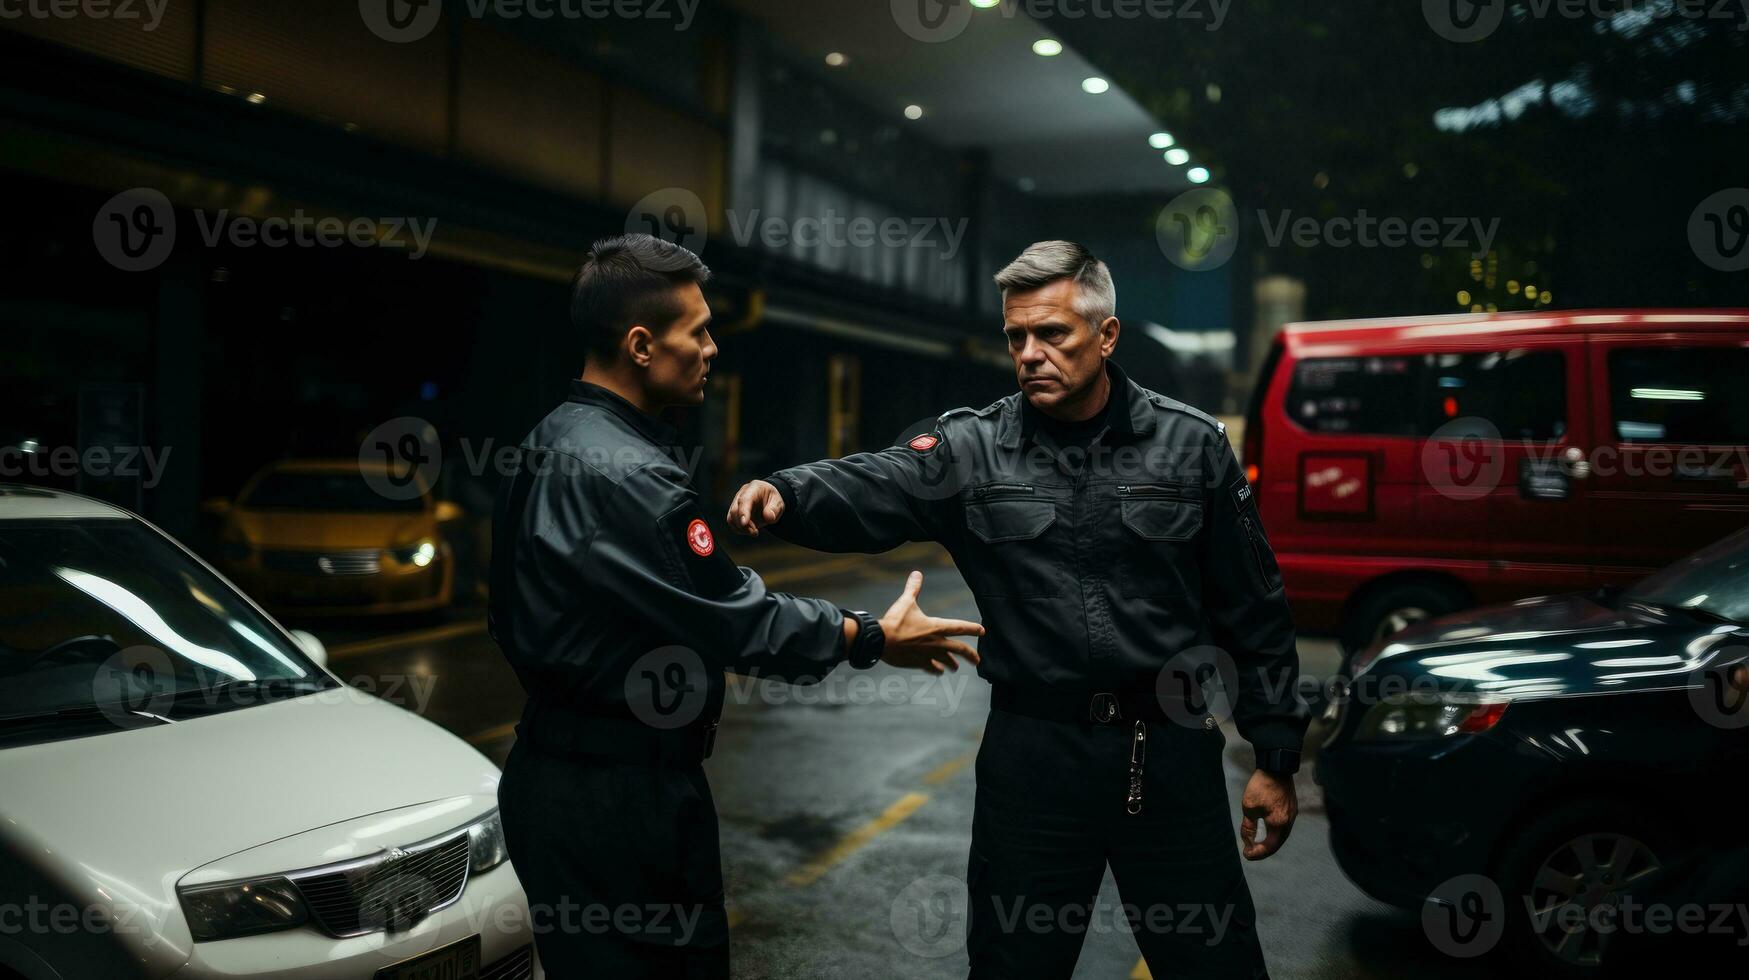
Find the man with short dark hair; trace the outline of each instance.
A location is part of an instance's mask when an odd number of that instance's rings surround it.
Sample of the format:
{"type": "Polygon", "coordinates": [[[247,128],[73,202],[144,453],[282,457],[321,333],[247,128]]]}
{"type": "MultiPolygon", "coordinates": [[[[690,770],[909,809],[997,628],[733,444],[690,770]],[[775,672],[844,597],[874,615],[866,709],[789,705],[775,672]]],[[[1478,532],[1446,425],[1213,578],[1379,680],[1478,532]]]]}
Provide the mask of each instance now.
{"type": "Polygon", "coordinates": [[[915,604],[922,575],[913,571],[900,598],[880,618],[768,590],[756,573],[736,566],[716,543],[674,454],[674,431],[655,417],[668,406],[701,404],[715,348],[701,286],[710,274],[697,255],[646,234],[598,241],[573,280],[572,315],[588,351],[582,378],[572,382],[570,396],[523,439],[494,509],[489,628],[530,696],[498,791],[506,844],[528,897],[541,961],[552,978],[728,978],[727,923],[714,806],[701,764],[711,753],[728,671],[815,683],[843,659],[863,669],[878,661],[940,673],[978,655],[952,636],[981,634],[977,623],[929,618],[915,604]]]}
{"type": "Polygon", "coordinates": [[[1297,815],[1294,783],[1308,711],[1298,700],[1295,634],[1275,560],[1222,424],[1198,410],[1137,386],[1110,359],[1119,337],[1114,288],[1106,266],[1076,243],[1035,243],[995,278],[1003,293],[1004,331],[1021,391],[981,410],[957,409],[938,417],[932,430],[887,450],[797,466],[741,488],[729,510],[729,525],[751,535],[764,525],[784,539],[827,551],[881,551],[907,540],[937,540],[951,552],[988,625],[979,672],[993,684],[992,708],[980,750],[968,877],[970,928],[967,942],[973,980],[1070,977],[1108,864],[1132,928],[1155,977],[1232,979],[1265,976],[1252,902],[1228,824],[1220,729],[1198,683],[1217,674],[1234,698],[1233,717],[1258,764],[1244,792],[1239,840],[1245,859],[1265,859],[1284,843],[1297,815]]]}

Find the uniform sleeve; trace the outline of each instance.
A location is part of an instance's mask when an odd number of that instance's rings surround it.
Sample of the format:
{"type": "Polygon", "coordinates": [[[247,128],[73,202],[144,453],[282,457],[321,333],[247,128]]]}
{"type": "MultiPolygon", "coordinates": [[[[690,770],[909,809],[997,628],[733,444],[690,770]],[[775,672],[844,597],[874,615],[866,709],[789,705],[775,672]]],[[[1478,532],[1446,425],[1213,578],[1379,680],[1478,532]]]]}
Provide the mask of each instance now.
{"type": "Polygon", "coordinates": [[[1278,565],[1263,530],[1252,491],[1224,435],[1218,435],[1206,451],[1210,477],[1205,483],[1206,532],[1199,551],[1203,585],[1203,603],[1215,644],[1233,658],[1238,672],[1238,690],[1234,705],[1235,720],[1241,735],[1251,743],[1260,759],[1272,749],[1300,751],[1310,713],[1297,694],[1299,669],[1295,632],[1278,565]]]}
{"type": "Polygon", "coordinates": [[[820,681],[845,655],[842,610],[824,600],[770,591],[755,572],[735,566],[702,517],[696,496],[675,474],[659,466],[646,466],[606,492],[611,499],[597,502],[602,518],[574,560],[585,581],[604,587],[613,598],[665,630],[725,670],[804,683],[820,681]]]}
{"type": "Polygon", "coordinates": [[[765,479],[777,487],[785,502],[784,516],[769,529],[783,540],[819,551],[880,553],[907,541],[928,541],[938,539],[937,501],[951,495],[952,455],[939,428],[935,431],[886,450],[809,463],[774,473],[765,479]]]}

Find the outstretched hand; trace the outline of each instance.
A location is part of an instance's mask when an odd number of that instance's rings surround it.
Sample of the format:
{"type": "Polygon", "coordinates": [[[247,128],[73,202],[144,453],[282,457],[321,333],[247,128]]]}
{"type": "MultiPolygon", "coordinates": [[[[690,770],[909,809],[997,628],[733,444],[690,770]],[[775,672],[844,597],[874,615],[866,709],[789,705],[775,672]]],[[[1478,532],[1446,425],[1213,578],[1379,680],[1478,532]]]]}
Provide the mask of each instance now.
{"type": "Polygon", "coordinates": [[[782,495],[773,484],[763,480],[755,480],[746,484],[737,492],[728,509],[727,522],[730,528],[744,534],[757,537],[760,528],[781,520],[785,507],[782,495]]]}
{"type": "Polygon", "coordinates": [[[936,675],[959,668],[956,656],[976,665],[981,661],[974,647],[951,637],[984,635],[986,629],[976,622],[932,617],[923,612],[917,602],[923,580],[923,572],[914,570],[909,575],[902,593],[880,619],[881,628],[886,638],[882,661],[901,668],[920,669],[936,675]]]}

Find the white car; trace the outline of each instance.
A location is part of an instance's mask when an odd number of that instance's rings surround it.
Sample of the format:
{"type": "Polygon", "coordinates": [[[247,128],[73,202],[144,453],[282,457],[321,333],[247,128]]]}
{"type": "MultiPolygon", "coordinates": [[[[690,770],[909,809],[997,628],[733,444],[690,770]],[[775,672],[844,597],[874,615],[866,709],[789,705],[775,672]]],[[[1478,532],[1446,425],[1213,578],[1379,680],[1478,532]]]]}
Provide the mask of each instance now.
{"type": "Polygon", "coordinates": [[[288,632],[176,541],[130,513],[78,495],[0,485],[0,980],[237,977],[412,980],[496,980],[539,976],[526,898],[506,855],[495,802],[500,771],[469,745],[415,714],[344,685],[328,673],[319,641],[288,632]]]}

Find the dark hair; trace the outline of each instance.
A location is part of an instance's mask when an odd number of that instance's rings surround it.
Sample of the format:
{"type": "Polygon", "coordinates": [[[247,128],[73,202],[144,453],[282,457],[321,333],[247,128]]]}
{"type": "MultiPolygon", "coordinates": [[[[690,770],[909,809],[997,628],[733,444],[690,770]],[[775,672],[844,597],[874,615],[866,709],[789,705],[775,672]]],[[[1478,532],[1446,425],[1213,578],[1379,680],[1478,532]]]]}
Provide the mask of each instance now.
{"type": "Polygon", "coordinates": [[[673,287],[687,283],[703,284],[711,273],[697,255],[682,246],[645,234],[630,234],[596,241],[572,280],[570,307],[571,322],[583,338],[586,358],[598,356],[610,361],[629,328],[640,323],[656,331],[669,325],[682,313],[672,294],[673,287]]]}

